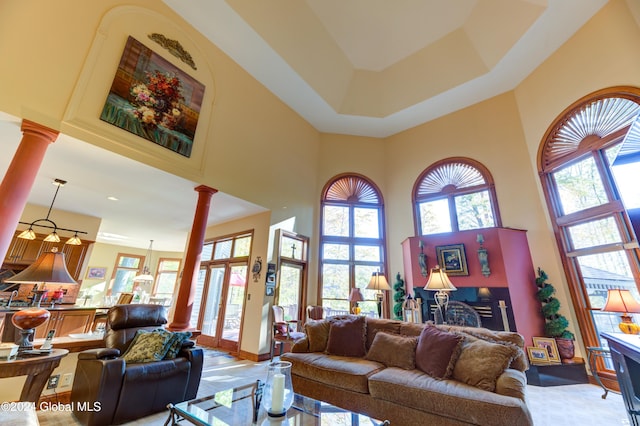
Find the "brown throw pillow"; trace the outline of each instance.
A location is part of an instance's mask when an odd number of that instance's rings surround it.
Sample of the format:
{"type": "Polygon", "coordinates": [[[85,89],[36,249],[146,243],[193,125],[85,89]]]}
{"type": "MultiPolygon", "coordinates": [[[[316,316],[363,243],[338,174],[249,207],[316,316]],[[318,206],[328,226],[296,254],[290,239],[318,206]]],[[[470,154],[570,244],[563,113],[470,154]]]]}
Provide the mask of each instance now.
{"type": "Polygon", "coordinates": [[[326,348],[329,335],[330,323],[323,320],[316,321],[310,320],[305,325],[305,330],[309,343],[309,352],[324,352],[326,348]]]}
{"type": "Polygon", "coordinates": [[[328,340],[327,344],[326,353],[334,355],[353,357],[364,357],[366,352],[365,349],[365,316],[352,316],[354,317],[332,321],[331,320],[328,340]]]}
{"type": "Polygon", "coordinates": [[[415,357],[417,341],[416,337],[412,337],[396,335],[378,331],[375,336],[372,344],[365,358],[374,361],[379,362],[388,367],[396,367],[408,370],[415,369],[415,357]]]}
{"type": "Polygon", "coordinates": [[[425,326],[421,333],[417,343],[415,364],[417,368],[433,377],[443,379],[450,377],[459,354],[461,345],[465,337],[439,330],[432,326],[425,326]]]}
{"type": "Polygon", "coordinates": [[[471,336],[466,336],[460,355],[455,365],[453,372],[453,378],[457,380],[482,389],[493,392],[496,386],[496,382],[498,378],[510,364],[512,360],[517,354],[517,348],[511,345],[510,346],[485,341],[471,336]]]}

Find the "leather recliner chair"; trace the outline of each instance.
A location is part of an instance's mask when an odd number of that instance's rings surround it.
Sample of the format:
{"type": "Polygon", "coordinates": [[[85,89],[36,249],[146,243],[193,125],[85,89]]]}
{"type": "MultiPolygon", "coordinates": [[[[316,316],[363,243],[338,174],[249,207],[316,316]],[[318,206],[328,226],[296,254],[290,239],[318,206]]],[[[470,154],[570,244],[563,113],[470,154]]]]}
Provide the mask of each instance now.
{"type": "Polygon", "coordinates": [[[108,312],[104,340],[105,348],[87,350],[79,353],[75,376],[71,394],[71,400],[75,417],[84,425],[93,426],[119,424],[146,416],[166,409],[167,405],[195,398],[200,382],[203,363],[203,349],[194,347],[195,343],[190,340],[184,342],[176,358],[144,363],[127,363],[120,357],[127,349],[138,330],[152,330],[163,327],[167,322],[165,307],[153,304],[114,305],[108,312]]]}

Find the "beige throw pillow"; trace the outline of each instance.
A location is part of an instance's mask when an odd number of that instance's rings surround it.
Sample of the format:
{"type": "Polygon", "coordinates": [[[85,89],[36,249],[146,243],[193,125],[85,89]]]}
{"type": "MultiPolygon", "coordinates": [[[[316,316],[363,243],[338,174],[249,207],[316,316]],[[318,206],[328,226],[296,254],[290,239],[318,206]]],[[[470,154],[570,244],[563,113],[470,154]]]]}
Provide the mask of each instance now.
{"type": "Polygon", "coordinates": [[[395,367],[410,370],[415,368],[415,355],[417,339],[414,337],[395,335],[379,331],[375,335],[373,342],[365,358],[374,361],[379,362],[388,367],[395,367]]]}
{"type": "Polygon", "coordinates": [[[510,364],[512,360],[517,354],[517,349],[513,346],[503,345],[489,342],[470,336],[466,336],[462,348],[460,355],[454,367],[452,377],[457,380],[482,389],[493,392],[496,386],[496,382],[498,378],[510,364]]]}
{"type": "Polygon", "coordinates": [[[305,324],[305,331],[309,344],[308,352],[324,352],[326,348],[329,335],[330,323],[324,320],[315,321],[311,320],[305,324]]]}

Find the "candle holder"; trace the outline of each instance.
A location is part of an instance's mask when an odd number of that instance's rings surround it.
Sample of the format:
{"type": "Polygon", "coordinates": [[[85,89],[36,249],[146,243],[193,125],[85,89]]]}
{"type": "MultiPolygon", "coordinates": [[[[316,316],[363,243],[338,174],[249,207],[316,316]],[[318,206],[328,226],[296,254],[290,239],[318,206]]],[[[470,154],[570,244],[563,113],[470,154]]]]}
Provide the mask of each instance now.
{"type": "Polygon", "coordinates": [[[272,362],[268,367],[267,377],[262,402],[265,410],[270,418],[279,418],[286,417],[286,413],[292,404],[294,395],[291,378],[291,362],[281,361],[279,362],[272,362]]]}

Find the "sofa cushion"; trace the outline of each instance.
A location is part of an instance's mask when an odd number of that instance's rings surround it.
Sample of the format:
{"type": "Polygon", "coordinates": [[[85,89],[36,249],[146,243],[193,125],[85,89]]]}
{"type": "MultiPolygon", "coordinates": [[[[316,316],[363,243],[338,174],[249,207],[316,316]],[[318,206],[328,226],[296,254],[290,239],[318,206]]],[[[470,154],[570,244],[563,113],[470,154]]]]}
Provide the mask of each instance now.
{"type": "Polygon", "coordinates": [[[163,330],[156,330],[152,331],[138,330],[131,344],[122,357],[126,363],[144,363],[162,360],[166,355],[169,348],[167,344],[173,333],[163,330]]]}
{"type": "Polygon", "coordinates": [[[514,347],[490,342],[470,336],[465,336],[460,355],[455,365],[453,372],[453,378],[467,384],[492,392],[495,390],[497,379],[506,369],[517,354],[517,349],[514,347]]]}
{"type": "Polygon", "coordinates": [[[442,330],[469,335],[489,342],[512,346],[517,348],[517,354],[512,361],[509,367],[523,372],[527,370],[529,366],[528,358],[524,349],[524,340],[523,336],[515,332],[495,331],[484,328],[474,327],[466,327],[447,325],[437,325],[436,327],[442,330]]]}
{"type": "Polygon", "coordinates": [[[369,360],[376,361],[381,363],[388,367],[396,367],[409,370],[415,368],[415,359],[417,339],[413,337],[400,336],[378,331],[369,350],[365,358],[369,360]]]}
{"type": "Polygon", "coordinates": [[[305,331],[308,341],[308,352],[324,352],[326,348],[329,336],[330,324],[328,321],[322,320],[315,321],[311,320],[305,324],[305,331]]]}
{"type": "Polygon", "coordinates": [[[361,358],[336,356],[318,353],[287,353],[282,355],[281,360],[292,362],[292,375],[297,375],[330,386],[366,394],[369,392],[368,385],[368,379],[370,375],[385,368],[383,364],[361,358]]]}
{"type": "Polygon", "coordinates": [[[364,357],[366,352],[365,349],[365,337],[366,325],[364,316],[350,316],[352,317],[330,321],[330,327],[326,350],[327,354],[350,357],[364,357]]]}
{"type": "Polygon", "coordinates": [[[370,348],[377,332],[385,332],[393,334],[402,334],[400,331],[402,323],[401,321],[368,317],[366,317],[366,346],[367,350],[370,348]]]}
{"type": "Polygon", "coordinates": [[[459,356],[464,337],[456,334],[443,331],[431,326],[425,326],[422,331],[417,343],[415,364],[418,369],[436,378],[444,379],[450,377],[454,370],[454,366],[459,356]]]}
{"type": "Polygon", "coordinates": [[[396,404],[398,408],[407,407],[431,413],[438,413],[442,421],[436,424],[515,425],[529,425],[533,424],[524,401],[519,399],[490,392],[450,379],[441,380],[432,377],[418,370],[404,370],[396,368],[387,368],[372,375],[369,379],[369,391],[372,397],[396,404]]]}

